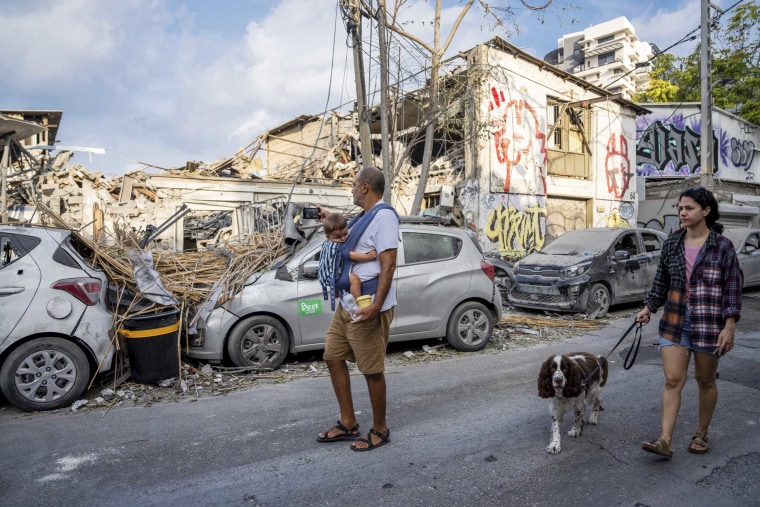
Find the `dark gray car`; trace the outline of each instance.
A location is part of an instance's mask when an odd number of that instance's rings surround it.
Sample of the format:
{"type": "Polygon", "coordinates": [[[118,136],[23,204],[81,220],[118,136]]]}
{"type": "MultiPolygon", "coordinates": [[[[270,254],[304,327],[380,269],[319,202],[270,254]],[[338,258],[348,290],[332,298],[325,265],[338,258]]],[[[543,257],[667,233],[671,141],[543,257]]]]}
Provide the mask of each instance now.
{"type": "Polygon", "coordinates": [[[640,228],[617,229],[613,228],[589,228],[570,231],[562,235],[538,252],[532,253],[518,261],[514,267],[514,279],[509,292],[508,301],[516,307],[567,312],[585,312],[596,317],[604,316],[611,305],[643,299],[651,286],[660,257],[662,245],[667,236],[663,232],[640,228]]]}
{"type": "MultiPolygon", "coordinates": [[[[402,224],[395,276],[398,303],[391,327],[391,342],[445,337],[454,348],[464,351],[480,350],[487,345],[496,322],[501,318],[502,298],[494,282],[494,267],[485,258],[471,231],[454,227],[402,224]]],[[[253,276],[239,294],[212,312],[206,321],[199,324],[199,334],[192,339],[186,352],[189,357],[210,362],[228,362],[238,366],[278,367],[290,352],[299,352],[324,348],[325,335],[333,315],[329,301],[325,301],[317,275],[320,247],[324,240],[324,234],[315,234],[293,257],[275,269],[253,276]]]]}

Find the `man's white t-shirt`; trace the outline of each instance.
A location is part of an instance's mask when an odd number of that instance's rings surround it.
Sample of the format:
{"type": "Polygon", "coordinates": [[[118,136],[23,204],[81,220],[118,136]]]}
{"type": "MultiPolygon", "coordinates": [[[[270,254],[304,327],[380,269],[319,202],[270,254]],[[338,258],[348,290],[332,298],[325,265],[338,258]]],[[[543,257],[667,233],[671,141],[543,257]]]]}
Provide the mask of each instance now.
{"type": "MultiPolygon", "coordinates": [[[[377,212],[354,248],[354,251],[365,253],[375,249],[379,257],[371,261],[356,263],[352,263],[352,270],[360,279],[364,280],[378,276],[380,272],[379,255],[386,250],[399,248],[400,242],[400,233],[397,215],[389,209],[382,209],[377,212]]],[[[380,311],[385,311],[397,305],[395,281],[395,276],[382,307],[380,311]]]]}

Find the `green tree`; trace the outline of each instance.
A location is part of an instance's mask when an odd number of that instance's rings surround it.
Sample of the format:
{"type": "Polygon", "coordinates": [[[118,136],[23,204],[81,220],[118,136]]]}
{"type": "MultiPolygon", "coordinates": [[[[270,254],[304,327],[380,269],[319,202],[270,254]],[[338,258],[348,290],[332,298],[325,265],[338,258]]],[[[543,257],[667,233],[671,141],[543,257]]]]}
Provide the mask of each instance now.
{"type": "MultiPolygon", "coordinates": [[[[755,0],[734,7],[726,21],[713,28],[712,68],[713,100],[715,106],[733,113],[750,122],[760,124],[760,47],[760,8],[755,0]]],[[[695,102],[701,100],[700,87],[700,49],[699,45],[689,56],[677,57],[671,54],[662,54],[657,57],[648,89],[634,98],[640,102],[695,102]]]]}

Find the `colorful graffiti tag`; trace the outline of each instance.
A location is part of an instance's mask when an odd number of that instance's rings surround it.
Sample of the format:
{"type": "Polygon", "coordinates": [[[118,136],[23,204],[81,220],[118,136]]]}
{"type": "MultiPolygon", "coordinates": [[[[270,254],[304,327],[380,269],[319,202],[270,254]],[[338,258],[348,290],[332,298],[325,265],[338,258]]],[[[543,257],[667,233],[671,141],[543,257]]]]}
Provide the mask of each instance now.
{"type": "Polygon", "coordinates": [[[629,187],[631,176],[631,167],[628,155],[628,146],[627,139],[621,134],[613,134],[610,137],[607,144],[607,152],[605,162],[605,171],[608,190],[615,199],[621,199],[629,187]]]}
{"type": "Polygon", "coordinates": [[[492,242],[497,243],[501,254],[524,254],[541,249],[545,243],[544,228],[546,209],[539,205],[529,206],[520,210],[515,206],[511,204],[505,207],[503,203],[499,202],[496,207],[488,213],[484,230],[487,238],[492,242]]]}
{"type": "MultiPolygon", "coordinates": [[[[687,175],[698,173],[701,166],[700,159],[700,134],[689,126],[681,128],[674,124],[666,125],[659,120],[650,124],[642,133],[637,145],[636,157],[637,169],[637,175],[649,176],[657,172],[662,173],[667,171],[672,174],[687,175]]],[[[713,162],[716,173],[718,166],[718,154],[716,150],[713,162]]],[[[714,138],[714,142],[717,147],[719,142],[714,138]]]]}
{"type": "Polygon", "coordinates": [[[504,92],[491,87],[490,111],[495,111],[496,118],[492,122],[495,154],[500,166],[493,173],[501,188],[491,185],[492,191],[534,194],[545,194],[546,188],[544,172],[546,163],[546,138],[540,127],[539,118],[533,107],[524,100],[506,100],[504,92]]]}

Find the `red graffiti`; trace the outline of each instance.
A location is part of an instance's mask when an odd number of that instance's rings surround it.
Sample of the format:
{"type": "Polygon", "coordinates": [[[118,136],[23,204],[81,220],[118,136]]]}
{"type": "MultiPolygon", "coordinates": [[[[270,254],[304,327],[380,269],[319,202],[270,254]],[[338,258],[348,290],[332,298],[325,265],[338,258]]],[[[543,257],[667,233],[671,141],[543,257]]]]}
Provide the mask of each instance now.
{"type": "Polygon", "coordinates": [[[503,107],[503,113],[500,118],[492,121],[492,125],[496,127],[494,134],[494,144],[498,162],[505,165],[504,191],[509,192],[511,187],[512,171],[520,165],[526,173],[531,171],[527,166],[535,150],[541,154],[540,160],[536,161],[536,167],[531,170],[536,173],[524,175],[541,182],[542,189],[534,189],[540,193],[545,193],[545,178],[542,172],[546,162],[546,143],[545,135],[540,130],[540,126],[536,112],[529,104],[522,100],[505,101],[504,92],[491,87],[492,99],[490,103],[490,110],[503,107]],[[534,140],[537,145],[534,149],[534,140]]]}
{"type": "Polygon", "coordinates": [[[621,134],[613,134],[610,137],[607,144],[607,152],[605,162],[605,169],[608,191],[617,199],[622,198],[629,186],[631,177],[630,164],[628,156],[628,146],[627,139],[621,134]]]}

